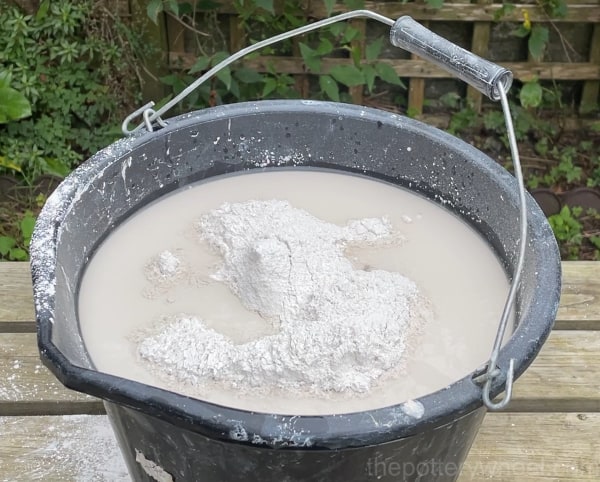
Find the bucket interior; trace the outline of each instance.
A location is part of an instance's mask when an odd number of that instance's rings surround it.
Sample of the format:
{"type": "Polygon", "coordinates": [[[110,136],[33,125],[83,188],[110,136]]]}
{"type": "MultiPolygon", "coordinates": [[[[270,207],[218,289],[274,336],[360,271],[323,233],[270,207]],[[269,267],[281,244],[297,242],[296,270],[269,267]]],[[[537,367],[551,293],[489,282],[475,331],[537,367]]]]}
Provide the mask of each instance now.
{"type": "MultiPolygon", "coordinates": [[[[340,104],[306,101],[267,101],[218,107],[172,119],[167,126],[153,133],[141,133],[112,145],[95,155],[66,179],[48,201],[38,221],[32,243],[32,265],[40,350],[45,362],[66,386],[155,415],[172,423],[212,418],[216,410],[226,414],[228,409],[94,371],[80,335],[77,310],[78,288],[87,263],[104,238],[129,215],[169,192],[201,180],[235,172],[288,168],[325,168],[379,179],[417,192],[459,216],[483,236],[504,267],[508,278],[512,277],[519,240],[519,203],[515,178],[475,148],[439,130],[410,119],[372,109],[340,104]]],[[[517,377],[530,364],[551,330],[560,295],[560,259],[554,237],[543,213],[532,198],[528,197],[529,229],[524,268],[517,298],[515,332],[502,349],[498,365],[505,374],[510,359],[514,357],[517,377]]],[[[481,407],[481,387],[468,376],[444,390],[421,398],[427,416],[417,422],[399,414],[396,406],[374,411],[379,424],[388,421],[392,428],[385,433],[372,427],[382,441],[416,432],[420,425],[434,425],[481,407]]],[[[354,420],[364,433],[368,417],[359,413],[346,415],[344,423],[354,420]]],[[[349,430],[333,419],[328,421],[328,433],[349,430]]],[[[265,417],[247,415],[259,434],[265,417]]],[[[502,391],[504,380],[501,376],[492,387],[492,396],[502,391]]],[[[304,417],[305,423],[314,425],[314,417],[304,417]]]]}

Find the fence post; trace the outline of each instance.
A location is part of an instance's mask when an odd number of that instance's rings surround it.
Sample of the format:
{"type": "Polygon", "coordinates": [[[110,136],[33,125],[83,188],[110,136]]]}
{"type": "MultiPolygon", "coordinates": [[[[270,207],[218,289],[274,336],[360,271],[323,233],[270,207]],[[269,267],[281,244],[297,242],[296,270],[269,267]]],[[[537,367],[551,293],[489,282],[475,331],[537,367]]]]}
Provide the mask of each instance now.
{"type": "MultiPolygon", "coordinates": [[[[471,50],[472,52],[481,57],[487,57],[489,47],[489,43],[491,31],[491,27],[489,22],[473,22],[473,28],[471,50]]],[[[482,95],[480,91],[468,85],[467,90],[467,102],[477,113],[481,113],[482,99],[482,95]]],[[[481,5],[490,4],[492,0],[478,0],[476,4],[481,5]]]]}
{"type": "Polygon", "coordinates": [[[136,23],[143,33],[142,36],[143,40],[149,47],[150,53],[144,59],[144,67],[141,71],[142,79],[142,91],[143,103],[153,100],[158,101],[164,98],[165,94],[165,87],[158,77],[168,74],[169,58],[168,60],[169,51],[167,41],[167,33],[164,15],[159,13],[157,25],[147,16],[147,0],[128,0],[128,5],[132,18],[132,23],[136,23]]]}
{"type": "MultiPolygon", "coordinates": [[[[587,113],[597,108],[600,101],[600,80],[588,80],[584,82],[580,106],[580,113],[587,113]]],[[[589,62],[600,65],[600,24],[594,24],[590,47],[589,62]]]]}

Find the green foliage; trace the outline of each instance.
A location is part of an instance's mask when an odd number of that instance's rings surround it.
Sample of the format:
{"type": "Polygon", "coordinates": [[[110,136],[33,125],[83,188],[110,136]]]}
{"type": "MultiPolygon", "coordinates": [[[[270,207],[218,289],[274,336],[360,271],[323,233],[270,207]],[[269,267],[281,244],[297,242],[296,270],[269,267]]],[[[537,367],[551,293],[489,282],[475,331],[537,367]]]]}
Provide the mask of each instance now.
{"type": "Polygon", "coordinates": [[[539,0],[539,3],[547,14],[552,18],[563,18],[567,15],[568,5],[567,0],[539,0]]]}
{"type": "Polygon", "coordinates": [[[31,115],[31,105],[25,96],[18,91],[10,87],[11,79],[11,74],[7,71],[0,71],[0,124],[4,124],[10,121],[18,120],[27,117],[31,115]]]}
{"type": "MultiPolygon", "coordinates": [[[[362,32],[350,23],[339,23],[296,39],[283,41],[263,49],[260,55],[285,55],[301,57],[310,80],[310,93],[298,89],[297,83],[292,75],[278,71],[266,61],[266,68],[259,71],[248,69],[238,62],[220,71],[211,81],[206,83],[184,101],[180,108],[185,110],[246,100],[277,98],[296,98],[302,95],[337,101],[351,101],[348,89],[362,87],[369,93],[375,92],[381,82],[406,88],[390,64],[377,60],[383,47],[384,38],[378,38],[361,48],[362,32]],[[325,59],[336,59],[334,65],[326,64],[325,59]]],[[[178,2],[176,7],[170,2],[154,0],[148,4],[148,16],[155,21],[160,11],[168,15],[177,15],[195,36],[198,47],[198,57],[193,66],[186,72],[174,72],[160,79],[173,90],[171,96],[178,94],[199,75],[217,64],[230,54],[224,50],[226,42],[215,42],[221,27],[213,21],[218,5],[207,6],[195,19],[184,13],[187,9],[188,2],[178,2]],[[209,38],[196,34],[201,30],[209,30],[217,32],[209,38]]],[[[273,1],[247,0],[235,0],[233,4],[240,22],[240,27],[246,34],[246,43],[251,44],[304,25],[307,21],[302,1],[296,0],[277,4],[277,13],[273,1]]],[[[364,8],[364,0],[345,0],[343,5],[348,9],[364,8]]],[[[334,13],[336,2],[325,1],[324,6],[329,15],[334,13]]]]}
{"type": "Polygon", "coordinates": [[[438,9],[442,7],[444,3],[444,0],[425,0],[426,4],[430,7],[434,9],[438,9]]]}
{"type": "Polygon", "coordinates": [[[531,107],[537,107],[541,105],[542,99],[542,88],[538,81],[534,80],[529,82],[524,83],[519,93],[520,101],[522,106],[526,108],[531,107]]]}
{"type": "Polygon", "coordinates": [[[29,259],[28,250],[35,223],[35,217],[31,211],[26,211],[14,228],[15,235],[0,235],[0,260],[19,261],[25,261],[29,259]]]}
{"type": "Polygon", "coordinates": [[[574,260],[579,259],[580,252],[585,245],[594,249],[594,259],[600,260],[600,233],[597,231],[591,234],[584,233],[584,222],[600,223],[600,214],[596,211],[591,209],[584,213],[582,207],[576,207],[570,208],[566,205],[558,214],[550,216],[548,220],[560,245],[561,253],[563,259],[570,259],[574,260]]]}
{"type": "MultiPolygon", "coordinates": [[[[123,25],[102,4],[87,0],[78,2],[43,0],[36,15],[26,15],[10,2],[0,0],[0,55],[1,89],[5,89],[9,78],[12,98],[21,107],[17,118],[14,109],[9,123],[0,126],[0,172],[14,172],[30,183],[41,174],[46,173],[63,176],[82,160],[119,136],[118,126],[125,110],[135,101],[132,91],[137,90],[137,79],[131,68],[132,36],[123,31],[123,25]]],[[[0,120],[5,111],[0,104],[0,120]]],[[[0,98],[7,98],[0,93],[0,98]]]]}

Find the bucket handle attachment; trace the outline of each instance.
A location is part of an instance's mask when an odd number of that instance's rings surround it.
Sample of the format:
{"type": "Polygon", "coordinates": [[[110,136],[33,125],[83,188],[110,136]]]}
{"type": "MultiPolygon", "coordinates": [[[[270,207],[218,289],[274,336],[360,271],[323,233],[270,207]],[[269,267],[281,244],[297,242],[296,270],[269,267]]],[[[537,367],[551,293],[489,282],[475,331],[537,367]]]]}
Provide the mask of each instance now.
{"type": "Polygon", "coordinates": [[[159,109],[153,110],[154,102],[150,102],[127,116],[122,124],[122,131],[127,137],[145,127],[148,132],[153,132],[156,124],[160,127],[164,127],[168,124],[160,117],[181,101],[208,79],[227,66],[250,53],[280,41],[312,31],[337,22],[359,17],[369,18],[390,26],[390,41],[395,47],[400,47],[433,63],[466,82],[494,101],[500,100],[503,110],[519,196],[519,231],[520,235],[517,262],[488,363],[480,375],[474,378],[475,382],[483,385],[482,392],[483,403],[490,410],[499,410],[507,406],[512,396],[515,360],[511,358],[506,373],[505,390],[504,397],[497,401],[491,400],[491,391],[493,382],[501,377],[503,371],[496,365],[508,323],[514,305],[524,263],[527,234],[526,194],[520,161],[507,94],[512,84],[513,76],[509,70],[482,58],[456,45],[432,32],[407,15],[394,20],[369,10],[354,10],[312,23],[266,39],[240,50],[213,67],[159,109]],[[131,130],[129,125],[140,115],[144,121],[131,130]]]}

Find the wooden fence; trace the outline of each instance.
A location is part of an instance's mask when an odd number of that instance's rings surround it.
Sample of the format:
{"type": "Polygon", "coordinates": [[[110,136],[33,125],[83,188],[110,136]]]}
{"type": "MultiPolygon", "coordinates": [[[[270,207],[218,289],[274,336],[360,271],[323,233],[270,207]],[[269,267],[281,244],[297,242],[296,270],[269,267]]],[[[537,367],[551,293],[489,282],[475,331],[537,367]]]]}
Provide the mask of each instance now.
{"type": "MultiPolygon", "coordinates": [[[[392,18],[409,15],[435,31],[445,25],[445,33],[462,30],[467,33],[460,38],[450,39],[479,55],[488,58],[512,70],[517,80],[526,81],[536,78],[543,81],[565,82],[576,86],[579,111],[598,112],[600,81],[600,0],[568,0],[568,11],[563,19],[550,19],[543,9],[534,4],[516,4],[510,13],[503,15],[501,24],[495,20],[495,15],[503,5],[492,0],[473,0],[473,4],[460,0],[447,0],[441,9],[433,9],[419,0],[415,3],[366,1],[365,8],[392,18]],[[551,31],[549,55],[542,61],[532,60],[521,40],[509,35],[507,29],[500,29],[499,25],[512,25],[511,29],[522,23],[526,14],[533,24],[542,22],[551,31]],[[566,39],[561,32],[565,27],[572,35],[566,39]],[[521,42],[521,47],[512,48],[514,41],[521,42]]],[[[450,75],[428,62],[408,54],[393,54],[386,59],[387,49],[379,60],[389,63],[408,84],[408,109],[414,114],[422,113],[426,98],[426,83],[433,79],[448,79],[450,75]]],[[[194,64],[196,57],[186,39],[182,25],[171,16],[167,16],[150,34],[162,39],[163,61],[157,68],[163,72],[167,69],[188,67],[194,64]]],[[[267,71],[268,66],[275,67],[276,71],[293,75],[297,79],[296,84],[302,95],[308,95],[307,70],[296,48],[293,56],[265,56],[243,61],[246,66],[261,72],[267,71]]],[[[219,8],[219,22],[227,24],[229,52],[233,52],[245,46],[245,37],[231,2],[225,1],[219,8]]],[[[323,1],[309,1],[304,6],[305,18],[316,19],[327,17],[323,1]]],[[[375,22],[359,19],[351,22],[365,33],[359,43],[378,34],[372,30],[375,22]]],[[[369,105],[370,99],[364,96],[363,86],[349,89],[354,102],[369,105]]],[[[325,58],[322,63],[323,74],[336,65],[353,62],[344,58],[325,58]]],[[[482,103],[482,95],[470,86],[465,92],[471,104],[479,109],[482,103]]],[[[129,1],[130,12],[135,16],[145,15],[144,0],[129,1]]],[[[342,12],[348,9],[338,4],[333,11],[342,12]]]]}

